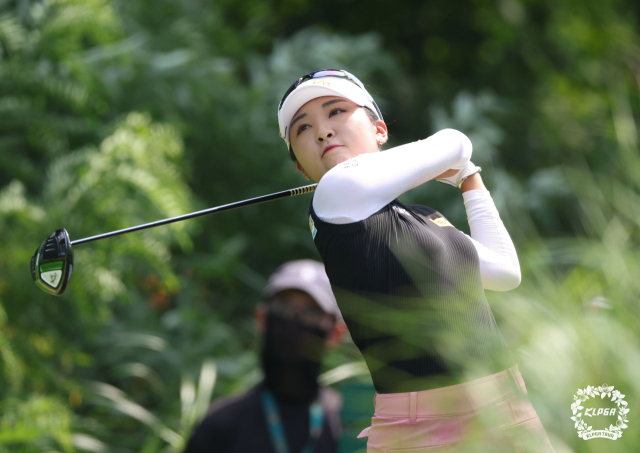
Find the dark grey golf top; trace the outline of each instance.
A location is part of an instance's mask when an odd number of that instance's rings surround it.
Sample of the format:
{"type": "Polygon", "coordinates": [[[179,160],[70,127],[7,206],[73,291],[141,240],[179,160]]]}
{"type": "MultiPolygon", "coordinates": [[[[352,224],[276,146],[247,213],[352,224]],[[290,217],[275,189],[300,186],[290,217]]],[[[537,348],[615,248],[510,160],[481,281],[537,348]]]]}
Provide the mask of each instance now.
{"type": "Polygon", "coordinates": [[[516,363],[499,331],[485,295],[481,279],[478,252],[468,237],[454,227],[438,212],[426,206],[405,206],[396,199],[371,216],[359,222],[344,224],[327,223],[319,218],[311,206],[310,219],[315,244],[322,258],[340,309],[354,341],[366,360],[377,392],[384,393],[420,391],[466,381],[501,371],[516,363]],[[479,375],[469,374],[472,369],[479,375]]]}

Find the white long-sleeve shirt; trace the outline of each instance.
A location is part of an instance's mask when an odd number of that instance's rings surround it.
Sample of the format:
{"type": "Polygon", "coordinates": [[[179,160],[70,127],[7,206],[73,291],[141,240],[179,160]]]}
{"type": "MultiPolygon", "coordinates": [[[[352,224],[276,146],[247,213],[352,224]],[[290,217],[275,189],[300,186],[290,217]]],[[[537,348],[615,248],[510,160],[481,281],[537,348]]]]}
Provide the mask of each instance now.
{"type": "MultiPolygon", "coordinates": [[[[445,129],[428,138],[378,153],[362,154],[335,166],[321,178],[313,200],[313,207],[316,215],[325,222],[337,224],[348,224],[366,219],[405,192],[432,179],[450,169],[463,168],[471,158],[472,146],[468,138],[460,132],[452,129],[445,129]]],[[[462,194],[471,231],[470,238],[478,253],[483,287],[490,290],[507,291],[518,286],[521,279],[520,267],[514,245],[501,219],[489,192],[485,190],[471,190],[462,194]]]]}

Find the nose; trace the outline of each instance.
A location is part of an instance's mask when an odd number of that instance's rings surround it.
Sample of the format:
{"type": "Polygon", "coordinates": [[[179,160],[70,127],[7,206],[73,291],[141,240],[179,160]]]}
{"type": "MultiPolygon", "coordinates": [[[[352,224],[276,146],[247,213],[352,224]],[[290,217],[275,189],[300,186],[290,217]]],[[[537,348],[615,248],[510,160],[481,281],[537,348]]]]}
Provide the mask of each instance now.
{"type": "Polygon", "coordinates": [[[330,130],[326,130],[320,131],[320,129],[317,136],[317,140],[319,144],[334,136],[334,132],[330,130]]]}

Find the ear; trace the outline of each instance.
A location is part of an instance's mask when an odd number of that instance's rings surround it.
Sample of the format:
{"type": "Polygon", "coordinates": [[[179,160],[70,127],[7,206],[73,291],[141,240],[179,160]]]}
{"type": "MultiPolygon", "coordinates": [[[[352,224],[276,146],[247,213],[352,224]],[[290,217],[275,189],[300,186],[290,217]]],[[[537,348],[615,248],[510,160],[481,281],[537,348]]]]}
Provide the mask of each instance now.
{"type": "Polygon", "coordinates": [[[326,340],[327,344],[327,349],[333,349],[337,348],[340,344],[343,337],[348,330],[346,325],[344,321],[338,320],[335,324],[333,329],[329,333],[326,340]]]}
{"type": "Polygon", "coordinates": [[[386,124],[381,120],[377,120],[374,126],[377,144],[381,145],[387,142],[388,138],[388,132],[386,124]]]}
{"type": "Polygon", "coordinates": [[[266,325],[267,313],[268,309],[265,303],[260,303],[255,307],[254,314],[254,325],[257,332],[262,335],[266,329],[266,325]]]}
{"type": "Polygon", "coordinates": [[[298,171],[302,173],[304,177],[308,180],[310,180],[310,177],[306,172],[302,166],[300,165],[298,161],[297,162],[296,160],[295,165],[298,171]]]}

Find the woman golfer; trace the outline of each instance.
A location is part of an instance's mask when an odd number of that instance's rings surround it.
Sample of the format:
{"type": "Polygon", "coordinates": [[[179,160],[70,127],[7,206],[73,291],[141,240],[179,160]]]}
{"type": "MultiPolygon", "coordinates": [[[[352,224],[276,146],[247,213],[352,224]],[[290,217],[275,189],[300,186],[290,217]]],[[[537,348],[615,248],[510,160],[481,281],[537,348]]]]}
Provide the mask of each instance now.
{"type": "Polygon", "coordinates": [[[483,289],[507,291],[520,285],[520,270],[515,248],[478,173],[480,169],[471,163],[472,144],[464,134],[449,128],[425,139],[379,153],[389,134],[378,107],[359,79],[344,70],[321,70],[303,76],[288,89],[278,108],[279,129],[299,172],[319,183],[311,204],[309,221],[314,242],[321,256],[339,306],[352,337],[367,363],[377,392],[374,399],[375,412],[371,425],[359,437],[368,436],[367,452],[410,452],[461,451],[468,446],[474,451],[554,452],[543,427],[526,394],[525,385],[514,359],[500,334],[483,289]],[[433,179],[461,188],[471,231],[471,237],[456,229],[443,215],[428,206],[406,206],[396,199],[404,192],[433,179]]]}

